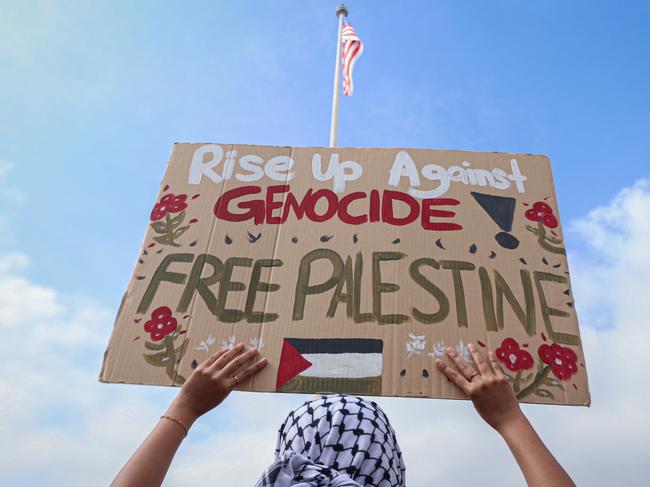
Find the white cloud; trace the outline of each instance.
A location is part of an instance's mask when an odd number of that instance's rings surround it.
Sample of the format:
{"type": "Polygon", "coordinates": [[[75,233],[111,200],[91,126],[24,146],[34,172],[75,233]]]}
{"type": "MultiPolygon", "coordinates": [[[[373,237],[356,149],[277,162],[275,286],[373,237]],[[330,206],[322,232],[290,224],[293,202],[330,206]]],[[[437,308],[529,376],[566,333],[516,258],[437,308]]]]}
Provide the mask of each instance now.
{"type": "MultiPolygon", "coordinates": [[[[175,393],[169,389],[99,384],[96,378],[106,340],[111,329],[113,312],[87,302],[68,302],[55,291],[32,282],[21,274],[29,261],[22,253],[0,256],[0,425],[0,469],[4,481],[16,485],[80,486],[106,485],[142,439],[175,393]]],[[[569,248],[580,249],[571,255],[572,276],[592,390],[592,408],[525,406],[527,413],[551,449],[572,474],[579,485],[644,485],[646,454],[650,429],[647,420],[648,388],[644,386],[650,366],[648,317],[650,313],[650,222],[650,183],[642,181],[620,193],[613,201],[569,226],[569,248]]],[[[380,399],[396,428],[407,462],[409,485],[448,484],[458,486],[491,485],[514,486],[524,482],[504,444],[477,416],[467,402],[403,399],[380,399]]],[[[276,430],[287,409],[305,398],[296,395],[235,394],[221,407],[198,422],[171,468],[166,486],[251,485],[272,458],[276,430]]]]}

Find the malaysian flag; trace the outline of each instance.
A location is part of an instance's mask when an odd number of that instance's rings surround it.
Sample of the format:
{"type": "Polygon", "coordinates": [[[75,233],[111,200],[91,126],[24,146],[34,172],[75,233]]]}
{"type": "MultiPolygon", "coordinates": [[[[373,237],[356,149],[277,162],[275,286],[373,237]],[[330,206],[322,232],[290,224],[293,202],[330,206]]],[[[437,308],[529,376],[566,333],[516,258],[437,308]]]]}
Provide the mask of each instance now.
{"type": "Polygon", "coordinates": [[[352,71],[356,61],[363,51],[363,44],[357,35],[353,27],[349,24],[345,24],[342,31],[342,57],[343,79],[343,90],[345,95],[348,96],[352,95],[353,91],[352,71]]]}

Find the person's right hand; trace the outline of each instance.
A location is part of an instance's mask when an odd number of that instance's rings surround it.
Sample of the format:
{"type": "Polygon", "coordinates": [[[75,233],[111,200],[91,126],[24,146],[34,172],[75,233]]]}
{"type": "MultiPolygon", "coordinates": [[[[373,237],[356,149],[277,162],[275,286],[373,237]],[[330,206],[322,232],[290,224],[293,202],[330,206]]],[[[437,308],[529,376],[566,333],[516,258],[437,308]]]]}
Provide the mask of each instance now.
{"type": "Polygon", "coordinates": [[[248,365],[258,354],[256,347],[245,352],[245,346],[241,343],[233,348],[219,351],[197,366],[185,383],[169,409],[169,415],[173,417],[182,416],[186,418],[189,414],[192,421],[220,404],[230,393],[233,389],[264,368],[267,364],[267,359],[263,358],[248,365]]]}
{"type": "Polygon", "coordinates": [[[488,352],[489,364],[473,344],[469,344],[468,348],[475,364],[476,368],[464,361],[454,348],[448,347],[446,352],[453,362],[454,366],[447,365],[442,359],[436,359],[435,364],[439,370],[471,399],[477,411],[484,420],[500,433],[506,425],[519,419],[523,416],[512,387],[499,365],[493,352],[488,352]]]}

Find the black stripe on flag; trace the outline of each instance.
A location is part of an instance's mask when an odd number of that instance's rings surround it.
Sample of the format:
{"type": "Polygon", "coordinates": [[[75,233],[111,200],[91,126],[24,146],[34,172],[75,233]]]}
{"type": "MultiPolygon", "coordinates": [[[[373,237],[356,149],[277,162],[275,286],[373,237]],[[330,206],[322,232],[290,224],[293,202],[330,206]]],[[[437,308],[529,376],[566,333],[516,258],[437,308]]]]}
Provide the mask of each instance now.
{"type": "Polygon", "coordinates": [[[332,354],[355,353],[382,353],[383,349],[383,341],[378,339],[344,338],[339,338],[327,339],[323,338],[313,339],[285,338],[300,354],[332,354]]]}

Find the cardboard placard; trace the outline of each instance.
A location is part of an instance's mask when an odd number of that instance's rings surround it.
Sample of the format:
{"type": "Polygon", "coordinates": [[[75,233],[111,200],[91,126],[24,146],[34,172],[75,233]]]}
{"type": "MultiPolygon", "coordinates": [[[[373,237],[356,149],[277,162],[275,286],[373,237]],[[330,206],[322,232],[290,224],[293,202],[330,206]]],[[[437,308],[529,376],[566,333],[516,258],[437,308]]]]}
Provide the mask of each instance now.
{"type": "Polygon", "coordinates": [[[534,155],[412,149],[308,148],[182,143],[174,146],[133,275],[121,305],[99,379],[112,382],[179,386],[199,363],[218,350],[239,342],[259,347],[271,364],[241,388],[254,391],[311,392],[342,392],[368,395],[461,398],[460,392],[434,369],[434,359],[451,345],[469,360],[467,342],[495,350],[521,401],[529,402],[588,405],[590,397],[549,159],[534,155]]]}

